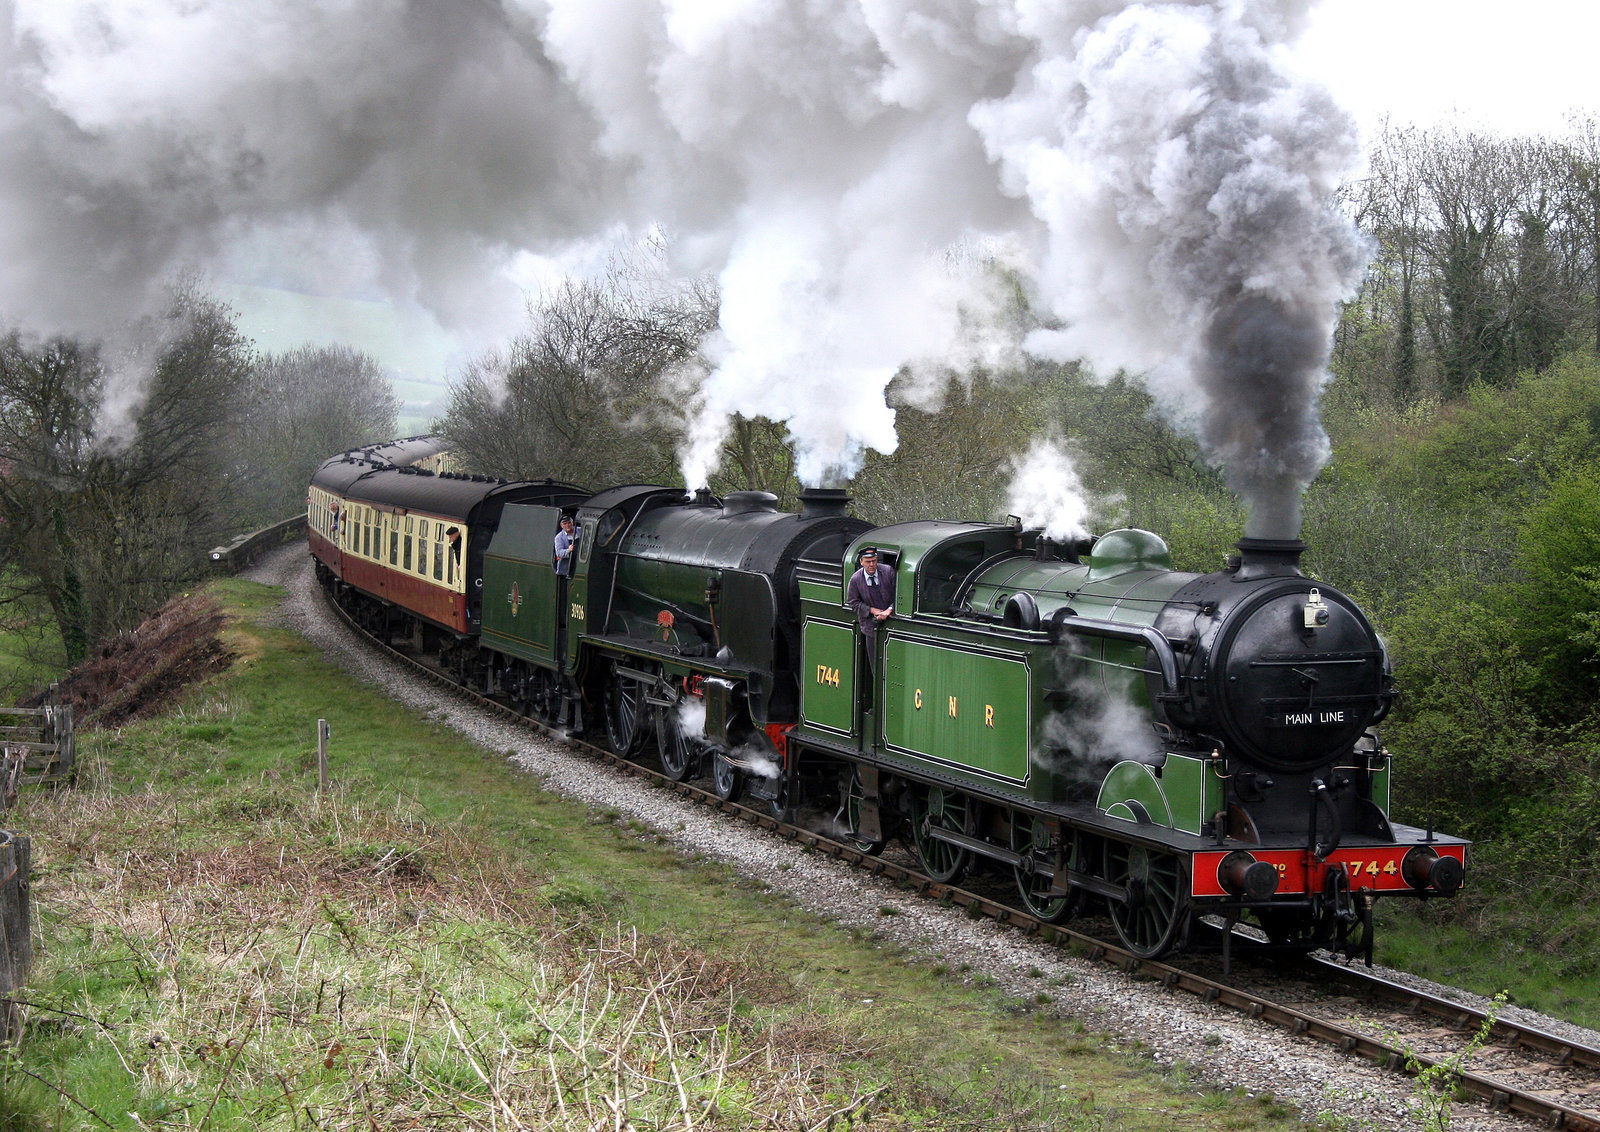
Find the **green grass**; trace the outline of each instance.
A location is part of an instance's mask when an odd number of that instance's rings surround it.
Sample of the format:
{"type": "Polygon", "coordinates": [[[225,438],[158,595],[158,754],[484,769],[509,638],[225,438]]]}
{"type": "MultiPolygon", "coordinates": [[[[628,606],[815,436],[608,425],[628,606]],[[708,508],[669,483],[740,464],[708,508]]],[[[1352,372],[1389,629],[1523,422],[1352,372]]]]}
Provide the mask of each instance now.
{"type": "Polygon", "coordinates": [[[160,720],[80,737],[81,789],[28,796],[13,821],[34,838],[35,898],[43,945],[32,985],[29,1033],[17,1059],[0,1068],[0,1128],[185,1127],[611,1126],[618,1107],[640,1128],[812,1128],[834,1114],[833,1128],[1284,1129],[1295,1126],[1285,1107],[1197,1089],[1182,1072],[1162,1074],[1038,1003],[1016,1002],[966,976],[813,919],[726,868],[673,853],[633,823],[553,797],[504,763],[328,667],[305,642],[264,622],[276,591],[230,580],[217,591],[243,618],[230,634],[241,663],[160,720]],[[314,726],[318,717],[331,721],[334,791],[315,795],[314,726]]]}
{"type": "Polygon", "coordinates": [[[1531,887],[1513,891],[1509,885],[1496,885],[1493,876],[1478,878],[1475,892],[1462,894],[1456,903],[1443,902],[1418,906],[1396,902],[1378,906],[1375,961],[1490,997],[1505,990],[1511,1003],[1600,1030],[1600,907],[1566,896],[1541,898],[1531,887]]]}
{"type": "MultiPolygon", "coordinates": [[[[65,655],[57,628],[47,609],[42,603],[28,601],[7,607],[0,619],[0,692],[7,696],[6,702],[10,703],[57,678],[64,671],[65,655]]],[[[0,1116],[0,1130],[4,1129],[3,1116],[0,1116]]]]}

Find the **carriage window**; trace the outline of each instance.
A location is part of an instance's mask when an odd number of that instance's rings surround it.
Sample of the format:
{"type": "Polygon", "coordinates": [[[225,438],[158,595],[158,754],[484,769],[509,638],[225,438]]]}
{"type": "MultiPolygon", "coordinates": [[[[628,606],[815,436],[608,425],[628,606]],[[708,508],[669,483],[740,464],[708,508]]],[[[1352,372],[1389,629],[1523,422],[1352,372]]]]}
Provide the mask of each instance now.
{"type": "Polygon", "coordinates": [[[404,536],[403,553],[403,561],[402,568],[409,572],[412,568],[413,536],[409,533],[404,536]]]}
{"type": "Polygon", "coordinates": [[[399,564],[399,534],[397,530],[390,530],[390,550],[389,559],[391,567],[399,564]]]}
{"type": "Polygon", "coordinates": [[[364,511],[364,521],[362,525],[362,547],[361,554],[370,557],[372,552],[372,532],[370,511],[364,511]]]}
{"type": "Polygon", "coordinates": [[[425,519],[420,521],[420,528],[419,533],[421,538],[425,540],[429,538],[429,522],[425,519]]]}
{"type": "Polygon", "coordinates": [[[444,544],[435,540],[433,547],[433,576],[435,580],[444,580],[444,544]]]}

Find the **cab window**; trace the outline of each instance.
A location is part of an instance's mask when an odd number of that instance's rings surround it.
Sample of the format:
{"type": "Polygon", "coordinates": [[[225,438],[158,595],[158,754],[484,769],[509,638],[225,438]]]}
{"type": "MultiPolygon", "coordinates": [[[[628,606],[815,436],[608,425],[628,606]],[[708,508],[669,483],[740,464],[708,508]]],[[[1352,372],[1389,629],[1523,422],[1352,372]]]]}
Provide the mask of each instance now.
{"type": "Polygon", "coordinates": [[[982,536],[946,543],[923,559],[917,570],[917,607],[919,611],[931,613],[949,613],[961,584],[969,575],[991,552],[982,536]]]}

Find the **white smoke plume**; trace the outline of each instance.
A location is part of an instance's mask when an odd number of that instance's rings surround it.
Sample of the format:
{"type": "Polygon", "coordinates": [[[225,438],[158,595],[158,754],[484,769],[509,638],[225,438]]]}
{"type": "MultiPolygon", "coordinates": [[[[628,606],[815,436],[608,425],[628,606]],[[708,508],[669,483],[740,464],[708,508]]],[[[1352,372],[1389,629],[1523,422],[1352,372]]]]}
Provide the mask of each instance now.
{"type": "Polygon", "coordinates": [[[1068,701],[1064,709],[1047,714],[1041,729],[1042,747],[1035,747],[1031,759],[1036,765],[1083,787],[1097,786],[1112,763],[1128,760],[1159,766],[1165,757],[1164,746],[1153,728],[1149,712],[1135,705],[1124,686],[1109,686],[1098,666],[1082,662],[1071,643],[1055,651],[1056,672],[1068,701]]]}
{"type": "Polygon", "coordinates": [[[1252,534],[1293,525],[1298,492],[1327,454],[1314,411],[1335,304],[1356,276],[1361,248],[1323,201],[1352,158],[1353,128],[1321,92],[1292,77],[1287,53],[1311,0],[1061,0],[259,0],[0,0],[0,319],[42,331],[98,332],[149,309],[174,270],[254,263],[257,274],[312,290],[359,288],[423,308],[482,343],[521,320],[526,265],[593,258],[594,241],[666,230],[676,271],[718,276],[725,304],[682,460],[690,487],[705,481],[732,411],[787,421],[808,482],[850,474],[866,449],[896,445],[884,387],[903,365],[984,361],[993,347],[966,332],[993,301],[996,268],[1036,279],[1038,306],[1061,325],[1032,346],[1146,372],[1170,414],[1193,425],[1253,505],[1252,534]],[[950,247],[1007,248],[1000,264],[951,266],[950,247]]]}
{"type": "Polygon", "coordinates": [[[1012,477],[1008,490],[1008,512],[1021,518],[1024,526],[1041,528],[1046,536],[1057,541],[1066,541],[1087,535],[1090,502],[1070,456],[1062,444],[1052,438],[1034,441],[1026,455],[1012,462],[1012,477]]]}

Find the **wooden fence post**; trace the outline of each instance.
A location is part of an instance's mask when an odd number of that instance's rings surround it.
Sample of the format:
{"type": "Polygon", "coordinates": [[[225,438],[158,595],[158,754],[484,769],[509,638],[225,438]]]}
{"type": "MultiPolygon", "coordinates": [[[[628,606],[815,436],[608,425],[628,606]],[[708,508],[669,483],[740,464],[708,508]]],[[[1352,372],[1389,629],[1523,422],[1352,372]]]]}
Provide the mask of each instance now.
{"type": "Polygon", "coordinates": [[[325,719],[318,719],[317,724],[318,756],[318,787],[319,793],[327,793],[329,786],[328,759],[328,742],[331,735],[331,730],[328,723],[325,719]]]}
{"type": "Polygon", "coordinates": [[[14,999],[25,983],[33,961],[33,948],[31,934],[31,839],[0,830],[0,1042],[13,1043],[21,1038],[21,1009],[14,999]]]}

